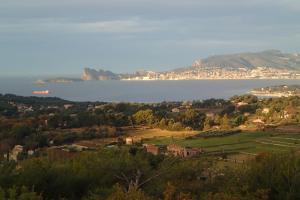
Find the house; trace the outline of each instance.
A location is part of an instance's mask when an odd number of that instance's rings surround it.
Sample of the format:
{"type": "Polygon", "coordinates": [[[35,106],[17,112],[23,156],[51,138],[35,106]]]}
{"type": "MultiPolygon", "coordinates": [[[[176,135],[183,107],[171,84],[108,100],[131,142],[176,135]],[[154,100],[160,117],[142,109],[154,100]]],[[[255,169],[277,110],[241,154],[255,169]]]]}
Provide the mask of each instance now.
{"type": "Polygon", "coordinates": [[[35,152],[34,150],[28,150],[27,153],[28,156],[33,156],[35,152]]]}
{"type": "Polygon", "coordinates": [[[270,111],[270,109],[268,108],[263,108],[262,113],[264,114],[268,114],[270,111]]]}
{"type": "Polygon", "coordinates": [[[182,157],[184,156],[183,147],[179,146],[175,144],[171,144],[167,146],[167,150],[169,154],[171,154],[175,156],[179,156],[182,157]]]}
{"type": "Polygon", "coordinates": [[[128,145],[132,145],[136,143],[141,143],[141,138],[132,137],[128,137],[126,138],[125,139],[125,144],[128,145]]]}
{"type": "Polygon", "coordinates": [[[172,111],[174,113],[179,113],[180,111],[180,109],[178,108],[173,108],[172,111]]]}
{"type": "Polygon", "coordinates": [[[254,119],[252,122],[256,124],[265,124],[265,123],[262,119],[256,118],[258,119],[254,119]]]}
{"type": "Polygon", "coordinates": [[[128,145],[133,145],[133,138],[132,137],[128,137],[126,138],[125,139],[125,144],[128,145]]]}
{"type": "Polygon", "coordinates": [[[143,145],[145,149],[148,153],[154,154],[152,155],[157,155],[165,153],[166,148],[165,146],[161,146],[150,144],[145,144],[143,145]]]}
{"type": "Polygon", "coordinates": [[[210,118],[214,118],[215,117],[215,113],[213,112],[207,112],[205,113],[206,117],[210,118]]]}
{"type": "Polygon", "coordinates": [[[245,112],[243,115],[246,117],[250,116],[251,114],[249,112],[245,112]]]}
{"type": "Polygon", "coordinates": [[[90,148],[83,144],[73,144],[72,143],[71,148],[73,148],[78,151],[82,151],[87,150],[90,148]]]}
{"type": "Polygon", "coordinates": [[[236,108],[237,106],[238,108],[242,106],[248,105],[248,103],[246,102],[239,102],[236,104],[236,108]]]}
{"type": "Polygon", "coordinates": [[[204,152],[203,149],[187,147],[182,147],[178,145],[174,144],[170,144],[172,145],[168,145],[167,148],[168,153],[175,156],[184,157],[193,157],[197,156],[202,153],[204,152]]]}
{"type": "Polygon", "coordinates": [[[97,140],[82,140],[77,142],[76,142],[71,145],[71,147],[78,151],[91,150],[97,149],[97,147],[101,144],[97,143],[97,140]]]}
{"type": "Polygon", "coordinates": [[[71,104],[65,104],[64,106],[64,110],[65,108],[66,110],[74,106],[71,104]]]}
{"type": "Polygon", "coordinates": [[[185,147],[184,150],[184,157],[193,157],[197,156],[202,153],[203,153],[203,150],[202,149],[187,147],[185,147]]]}

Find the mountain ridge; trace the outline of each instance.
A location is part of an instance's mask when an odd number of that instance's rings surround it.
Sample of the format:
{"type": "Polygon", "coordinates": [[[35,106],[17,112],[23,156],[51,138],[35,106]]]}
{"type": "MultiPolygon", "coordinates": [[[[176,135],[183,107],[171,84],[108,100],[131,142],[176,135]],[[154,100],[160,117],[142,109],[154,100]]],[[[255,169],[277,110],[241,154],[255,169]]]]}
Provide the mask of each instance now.
{"type": "Polygon", "coordinates": [[[210,67],[231,68],[245,68],[266,67],[282,69],[300,70],[300,54],[296,53],[293,54],[289,53],[284,53],[279,50],[271,49],[272,50],[267,50],[259,52],[248,52],[231,54],[217,55],[210,56],[206,58],[202,59],[195,60],[191,67],[210,67]]]}
{"type": "Polygon", "coordinates": [[[272,49],[259,52],[250,52],[230,54],[218,55],[208,56],[210,57],[195,60],[191,66],[179,68],[163,72],[157,72],[145,71],[144,73],[138,72],[134,74],[119,74],[108,71],[101,69],[97,70],[88,68],[84,68],[84,71],[82,75],[82,80],[111,80],[130,79],[134,77],[150,76],[153,80],[157,74],[169,74],[173,73],[182,74],[192,72],[196,72],[197,74],[200,70],[207,72],[215,70],[215,69],[222,70],[236,71],[241,70],[254,70],[258,68],[263,68],[275,70],[279,70],[300,71],[300,53],[284,53],[279,50],[272,49]]]}

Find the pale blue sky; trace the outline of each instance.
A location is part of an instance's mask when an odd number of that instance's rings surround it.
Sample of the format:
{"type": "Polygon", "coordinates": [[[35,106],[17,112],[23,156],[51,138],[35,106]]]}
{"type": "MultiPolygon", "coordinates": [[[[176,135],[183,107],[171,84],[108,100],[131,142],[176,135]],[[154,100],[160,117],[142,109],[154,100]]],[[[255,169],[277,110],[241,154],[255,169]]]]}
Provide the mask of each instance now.
{"type": "Polygon", "coordinates": [[[57,75],[80,74],[83,67],[102,68],[116,72],[132,72],[139,69],[157,70],[161,71],[178,67],[190,65],[196,58],[205,57],[209,55],[250,51],[259,51],[267,49],[277,49],[287,52],[300,52],[300,0],[176,0],[37,0],[0,0],[0,76],[23,75],[57,75]]]}

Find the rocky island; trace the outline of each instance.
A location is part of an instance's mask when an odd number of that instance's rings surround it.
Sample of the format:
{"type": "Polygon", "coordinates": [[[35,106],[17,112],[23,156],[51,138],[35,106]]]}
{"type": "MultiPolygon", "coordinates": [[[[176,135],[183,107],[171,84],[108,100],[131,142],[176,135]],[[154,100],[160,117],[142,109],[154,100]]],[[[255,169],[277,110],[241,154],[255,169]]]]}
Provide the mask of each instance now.
{"type": "Polygon", "coordinates": [[[53,83],[70,83],[83,81],[82,79],[78,78],[66,78],[60,77],[58,78],[52,78],[43,80],[39,80],[35,81],[36,84],[40,84],[53,83]]]}

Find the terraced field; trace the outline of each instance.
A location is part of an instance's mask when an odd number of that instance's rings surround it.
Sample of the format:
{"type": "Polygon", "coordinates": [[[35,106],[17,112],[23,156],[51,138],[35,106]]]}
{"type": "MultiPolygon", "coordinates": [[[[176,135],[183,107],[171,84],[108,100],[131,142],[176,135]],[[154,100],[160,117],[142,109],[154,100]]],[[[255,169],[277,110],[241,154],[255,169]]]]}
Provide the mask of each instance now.
{"type": "Polygon", "coordinates": [[[244,132],[233,135],[221,137],[206,138],[201,138],[187,139],[183,137],[162,137],[149,139],[145,142],[156,144],[169,144],[174,143],[178,144],[182,146],[199,147],[204,148],[208,152],[222,151],[223,152],[232,152],[244,154],[255,155],[259,153],[266,152],[281,152],[295,150],[300,150],[300,134],[274,134],[263,132],[244,132]]]}

